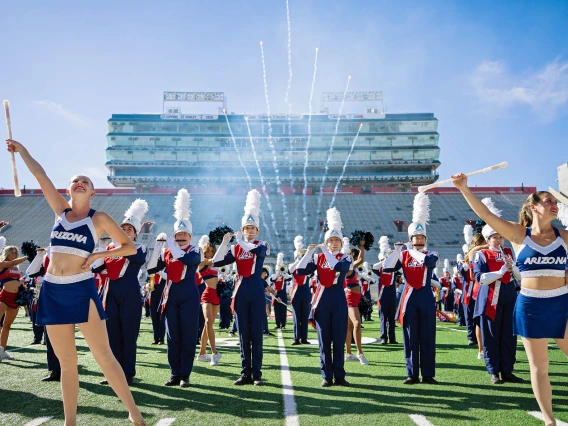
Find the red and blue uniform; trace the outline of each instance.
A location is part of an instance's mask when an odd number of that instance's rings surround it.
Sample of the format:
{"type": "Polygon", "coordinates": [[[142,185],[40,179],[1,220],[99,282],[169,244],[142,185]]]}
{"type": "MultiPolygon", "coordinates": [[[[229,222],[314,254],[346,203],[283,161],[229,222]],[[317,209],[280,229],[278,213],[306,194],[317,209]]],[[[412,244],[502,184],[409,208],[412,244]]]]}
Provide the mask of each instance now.
{"type": "MultiPolygon", "coordinates": [[[[137,252],[133,255],[121,257],[105,257],[103,265],[92,269],[96,273],[100,273],[106,270],[107,280],[103,294],[103,304],[108,317],[106,324],[110,347],[115,357],[123,369],[126,376],[134,377],[136,373],[136,360],[137,340],[140,330],[142,299],[138,277],[139,271],[146,261],[147,247],[142,244],[136,244],[137,252]]],[[[106,251],[111,250],[116,247],[112,243],[107,246],[106,251]]]]}
{"type": "Polygon", "coordinates": [[[476,332],[475,334],[476,320],[474,320],[474,313],[476,301],[473,292],[475,285],[475,277],[473,271],[473,263],[458,262],[458,270],[462,276],[463,288],[461,298],[467,331],[467,339],[472,342],[477,343],[476,332]]]}
{"type": "Polygon", "coordinates": [[[438,254],[425,250],[420,251],[425,257],[423,262],[413,258],[408,250],[403,252],[395,250],[385,262],[383,272],[390,273],[401,271],[404,275],[406,285],[402,295],[396,316],[403,329],[407,376],[417,380],[420,372],[423,378],[433,378],[435,374],[435,360],[436,316],[435,301],[431,284],[434,269],[438,260],[438,254]],[[391,261],[395,261],[392,267],[391,261]]]}
{"type": "Polygon", "coordinates": [[[454,293],[452,287],[451,278],[443,277],[438,280],[442,288],[439,290],[446,289],[443,294],[444,311],[449,312],[454,312],[454,293]]]}
{"type": "Polygon", "coordinates": [[[168,279],[162,298],[162,311],[166,319],[166,325],[168,352],[168,361],[170,366],[172,379],[190,375],[192,371],[198,337],[198,329],[200,306],[200,298],[195,278],[197,268],[201,260],[200,248],[189,244],[185,247],[179,247],[184,253],[180,258],[175,258],[168,247],[164,250],[157,262],[157,266],[148,270],[150,274],[159,272],[165,268],[168,279]]]}
{"type": "Polygon", "coordinates": [[[392,343],[396,342],[395,331],[395,319],[397,307],[396,298],[396,285],[394,285],[397,273],[386,273],[380,263],[374,265],[373,272],[379,277],[378,290],[378,305],[380,321],[380,331],[381,329],[380,339],[392,343]]]}
{"type": "MultiPolygon", "coordinates": [[[[286,289],[286,283],[289,279],[285,275],[281,274],[274,274],[270,279],[270,280],[276,293],[276,297],[281,299],[284,304],[288,304],[288,301],[286,289]]],[[[274,300],[273,301],[274,310],[276,326],[282,328],[286,326],[287,318],[287,311],[286,306],[274,300]]]]}
{"type": "Polygon", "coordinates": [[[165,316],[161,314],[160,306],[161,306],[162,299],[167,280],[167,275],[164,270],[154,274],[154,289],[150,294],[150,314],[152,323],[154,343],[164,343],[166,327],[165,326],[165,316]]]}
{"type": "Polygon", "coordinates": [[[303,341],[307,340],[308,334],[308,320],[310,308],[311,295],[309,281],[310,283],[311,276],[303,276],[294,271],[292,275],[293,277],[293,287],[291,292],[290,301],[293,309],[294,329],[294,339],[303,341]]]}
{"type": "Polygon", "coordinates": [[[483,275],[489,273],[500,271],[505,263],[505,255],[513,256],[511,249],[505,248],[504,252],[500,250],[485,249],[477,252],[474,259],[474,273],[476,281],[480,283],[480,287],[475,306],[474,317],[479,318],[484,352],[484,356],[488,372],[493,375],[504,374],[512,374],[516,360],[517,339],[513,332],[513,314],[517,296],[514,280],[511,273],[507,272],[502,276],[489,284],[483,282],[487,280],[483,275]]]}
{"type": "Polygon", "coordinates": [[[352,268],[352,261],[351,257],[342,253],[331,254],[338,260],[332,269],[324,254],[320,253],[313,256],[310,251],[304,255],[312,257],[306,265],[302,265],[304,259],[299,263],[304,268],[298,268],[297,273],[301,276],[309,276],[317,270],[319,284],[313,297],[309,321],[317,329],[320,353],[320,365],[322,377],[328,381],[345,378],[344,359],[344,348],[347,332],[348,310],[345,292],[343,286],[346,275],[352,268]],[[333,357],[332,354],[332,343],[333,345],[333,357]]]}
{"type": "Polygon", "coordinates": [[[455,295],[454,300],[454,306],[458,316],[457,320],[458,326],[466,326],[464,311],[464,306],[462,302],[463,290],[463,284],[461,280],[457,275],[451,278],[452,291],[455,295]],[[460,292],[456,292],[457,289],[460,292]]]}
{"type": "MultiPolygon", "coordinates": [[[[239,334],[242,368],[241,375],[251,377],[255,380],[260,380],[262,376],[263,340],[263,330],[264,322],[262,318],[266,316],[265,305],[265,283],[261,278],[262,269],[266,255],[270,253],[268,243],[258,240],[250,241],[255,247],[247,251],[239,244],[232,245],[222,259],[214,262],[213,267],[219,267],[231,264],[235,261],[237,268],[238,278],[234,286],[232,307],[236,317],[236,321],[239,334]]],[[[220,254],[222,245],[218,251],[220,254]]]]}

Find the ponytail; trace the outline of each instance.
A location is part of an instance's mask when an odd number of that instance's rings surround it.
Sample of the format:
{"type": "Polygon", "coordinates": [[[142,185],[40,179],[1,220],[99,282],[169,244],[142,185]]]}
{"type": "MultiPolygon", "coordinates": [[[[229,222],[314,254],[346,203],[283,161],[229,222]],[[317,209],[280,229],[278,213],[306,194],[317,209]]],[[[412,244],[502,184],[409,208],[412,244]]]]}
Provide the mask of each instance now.
{"type": "Polygon", "coordinates": [[[544,195],[549,194],[549,192],[545,191],[537,191],[539,192],[532,193],[527,199],[524,203],[519,213],[519,223],[524,227],[528,227],[532,226],[533,220],[533,214],[530,206],[540,202],[544,195]]]}

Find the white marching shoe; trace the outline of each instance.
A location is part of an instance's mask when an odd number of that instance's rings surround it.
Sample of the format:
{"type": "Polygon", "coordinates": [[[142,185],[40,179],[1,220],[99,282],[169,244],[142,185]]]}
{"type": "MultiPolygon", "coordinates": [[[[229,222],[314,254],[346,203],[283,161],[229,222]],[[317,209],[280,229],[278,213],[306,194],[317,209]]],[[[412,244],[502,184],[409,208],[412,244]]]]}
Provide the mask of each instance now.
{"type": "Polygon", "coordinates": [[[199,362],[209,362],[211,361],[211,357],[207,354],[203,354],[205,355],[198,355],[197,360],[199,362]]]}
{"type": "Polygon", "coordinates": [[[345,362],[359,362],[359,358],[354,355],[351,353],[352,354],[347,354],[345,357],[345,362]]]}
{"type": "Polygon", "coordinates": [[[222,356],[220,352],[214,353],[211,357],[210,365],[213,366],[217,366],[219,365],[219,361],[221,357],[222,356]]]}
{"type": "Polygon", "coordinates": [[[484,352],[478,352],[477,357],[478,360],[483,360],[484,358],[484,352]]]}
{"type": "Polygon", "coordinates": [[[369,365],[369,362],[363,353],[358,355],[357,354],[358,361],[359,359],[360,364],[365,365],[369,365]]]}

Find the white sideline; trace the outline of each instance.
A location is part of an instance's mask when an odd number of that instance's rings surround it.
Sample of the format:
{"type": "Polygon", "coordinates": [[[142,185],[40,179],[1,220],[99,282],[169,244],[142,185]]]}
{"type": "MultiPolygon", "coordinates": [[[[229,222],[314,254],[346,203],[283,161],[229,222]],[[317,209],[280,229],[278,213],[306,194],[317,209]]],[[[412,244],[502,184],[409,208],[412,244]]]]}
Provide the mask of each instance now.
{"type": "Polygon", "coordinates": [[[41,417],[33,420],[25,424],[25,426],[38,426],[48,421],[54,417],[50,416],[48,417],[41,417]]]}
{"type": "Polygon", "coordinates": [[[428,421],[426,417],[422,415],[412,414],[413,415],[409,415],[409,416],[414,423],[419,426],[433,426],[433,424],[429,421],[428,421]]]}
{"type": "Polygon", "coordinates": [[[284,342],[281,330],[278,330],[278,344],[280,353],[281,373],[284,404],[284,414],[286,426],[299,426],[299,418],[297,412],[297,406],[296,404],[290,370],[284,342]]]}
{"type": "MultiPolygon", "coordinates": [[[[544,421],[544,417],[541,412],[535,411],[531,411],[533,412],[528,412],[528,414],[542,421],[544,421]]],[[[556,425],[559,426],[568,426],[568,423],[558,420],[556,420],[556,425]]]]}
{"type": "Polygon", "coordinates": [[[173,422],[177,419],[173,418],[165,418],[163,419],[162,419],[156,423],[156,426],[169,426],[173,424],[173,422]]]}

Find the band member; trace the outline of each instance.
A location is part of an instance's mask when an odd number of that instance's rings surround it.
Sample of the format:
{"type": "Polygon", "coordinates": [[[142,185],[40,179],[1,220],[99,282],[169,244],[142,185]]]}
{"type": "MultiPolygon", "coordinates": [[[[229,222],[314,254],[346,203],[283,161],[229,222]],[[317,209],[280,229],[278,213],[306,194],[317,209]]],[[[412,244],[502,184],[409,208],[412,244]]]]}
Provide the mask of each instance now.
{"type": "Polygon", "coordinates": [[[395,318],[397,307],[397,300],[395,280],[401,274],[393,273],[388,273],[384,272],[383,264],[385,260],[392,252],[389,245],[388,237],[382,235],[379,241],[379,262],[373,265],[372,270],[377,275],[379,280],[378,293],[378,302],[380,322],[380,344],[385,345],[390,341],[391,344],[398,344],[395,335],[395,318]]]}
{"type": "MultiPolygon", "coordinates": [[[[121,225],[122,229],[136,245],[137,254],[120,257],[107,257],[94,262],[91,269],[98,274],[106,270],[107,281],[103,284],[102,295],[103,305],[108,317],[106,325],[110,346],[117,360],[122,367],[129,385],[133,385],[136,372],[136,351],[141,319],[140,310],[142,303],[138,275],[146,260],[148,249],[146,245],[136,243],[136,238],[141,229],[143,222],[143,216],[148,212],[148,205],[146,201],[137,198],[125,213],[125,218],[121,225]]],[[[109,251],[116,247],[111,242],[105,250],[109,251]]],[[[106,378],[99,383],[106,385],[108,382],[106,378]]]]}
{"type": "Polygon", "coordinates": [[[191,245],[192,227],[190,220],[190,195],[186,189],[179,189],[174,205],[176,221],[174,225],[174,235],[166,239],[164,234],[159,235],[151,258],[148,263],[148,273],[153,274],[166,268],[168,280],[162,298],[162,313],[166,318],[166,324],[168,355],[168,361],[171,371],[170,379],[164,385],[171,386],[190,387],[189,377],[192,372],[198,338],[198,330],[200,299],[199,293],[196,283],[196,274],[197,268],[202,259],[202,253],[199,247],[191,245]],[[165,243],[169,248],[163,248],[165,243]]]}
{"type": "Polygon", "coordinates": [[[106,256],[101,253],[93,253],[98,236],[106,232],[112,237],[119,247],[107,252],[111,256],[125,256],[136,254],[135,246],[109,215],[91,209],[90,200],[95,194],[94,186],[88,177],[80,175],[72,177],[67,192],[70,197],[69,204],[56,189],[39,163],[33,159],[25,147],[16,141],[7,140],[8,151],[20,153],[21,157],[40,185],[42,192],[57,218],[51,234],[51,259],[38,300],[37,323],[45,326],[56,354],[61,364],[61,383],[66,425],[75,425],[79,384],[77,365],[77,353],[75,345],[75,323],[79,327],[93,355],[113,389],[129,411],[129,420],[136,425],[146,425],[139,410],[136,406],[122,370],[110,348],[105,324],[106,316],[98,295],[90,267],[95,260],[106,256]]]}
{"type": "Polygon", "coordinates": [[[433,280],[433,271],[438,260],[438,253],[426,250],[427,237],[426,232],[426,225],[429,220],[429,199],[427,195],[419,193],[414,198],[413,221],[408,228],[409,242],[407,251],[402,251],[403,243],[397,243],[393,252],[385,261],[383,268],[384,272],[391,273],[402,270],[406,282],[406,286],[397,313],[397,318],[403,328],[404,346],[406,361],[407,377],[402,384],[414,384],[419,382],[419,373],[422,372],[422,383],[437,384],[435,378],[435,359],[436,317],[434,297],[432,290],[433,280]]]}
{"type": "Polygon", "coordinates": [[[346,274],[353,269],[351,257],[341,252],[343,234],[341,230],[343,226],[339,211],[335,208],[327,210],[327,228],[323,244],[311,244],[296,269],[299,276],[307,276],[317,271],[319,284],[313,298],[309,321],[317,329],[320,353],[320,368],[323,379],[321,387],[328,387],[334,384],[340,386],[349,386],[349,382],[345,378],[344,359],[343,348],[345,344],[347,330],[348,312],[346,297],[343,287],[346,274]],[[321,253],[315,254],[317,248],[321,249],[321,253]]]}
{"type": "MultiPolygon", "coordinates": [[[[517,296],[517,292],[515,288],[515,278],[520,278],[520,273],[514,263],[512,251],[508,248],[503,249],[504,238],[488,225],[484,225],[482,232],[483,236],[489,245],[489,249],[483,249],[476,252],[474,260],[474,273],[476,280],[481,286],[477,297],[474,317],[479,317],[483,346],[485,362],[493,384],[501,384],[505,381],[514,382],[522,382],[523,380],[513,374],[514,365],[516,360],[516,353],[517,339],[513,332],[513,312],[517,296]]],[[[481,201],[487,206],[491,213],[499,217],[501,212],[496,207],[490,198],[486,198],[481,201]]]]}
{"type": "Polygon", "coordinates": [[[308,335],[308,320],[310,308],[311,295],[309,281],[313,275],[304,276],[298,275],[296,268],[305,252],[302,236],[298,235],[294,240],[295,249],[294,254],[295,262],[289,265],[289,271],[292,271],[293,281],[293,286],[290,299],[293,310],[294,326],[294,341],[291,345],[310,344],[307,339],[308,335]]]}
{"type": "Polygon", "coordinates": [[[450,272],[450,268],[449,259],[444,259],[443,277],[438,281],[440,282],[443,302],[445,312],[454,312],[454,295],[452,287],[452,281],[450,272]]]}
{"type": "Polygon", "coordinates": [[[165,315],[162,315],[161,308],[161,303],[164,291],[167,281],[167,273],[165,269],[149,276],[149,281],[150,313],[153,331],[153,340],[152,345],[160,345],[164,344],[166,330],[165,323],[165,315]]]}
{"type": "Polygon", "coordinates": [[[241,224],[241,230],[235,234],[228,233],[224,236],[223,241],[213,258],[213,267],[219,267],[236,262],[238,276],[233,295],[233,306],[236,318],[239,334],[242,365],[241,377],[234,382],[235,385],[253,384],[257,386],[263,385],[261,368],[263,353],[263,317],[265,313],[265,295],[263,282],[261,276],[265,257],[271,253],[267,242],[256,239],[259,233],[260,193],[256,190],[252,190],[248,193],[241,224]],[[237,243],[229,248],[229,242],[235,236],[237,243]]]}
{"type": "Polygon", "coordinates": [[[281,303],[273,303],[274,311],[275,315],[276,329],[284,329],[286,325],[287,315],[287,310],[285,304],[289,303],[288,302],[286,285],[293,277],[288,273],[287,268],[284,264],[283,259],[283,253],[278,253],[274,274],[270,277],[270,281],[274,287],[277,294],[284,304],[281,303]]]}

